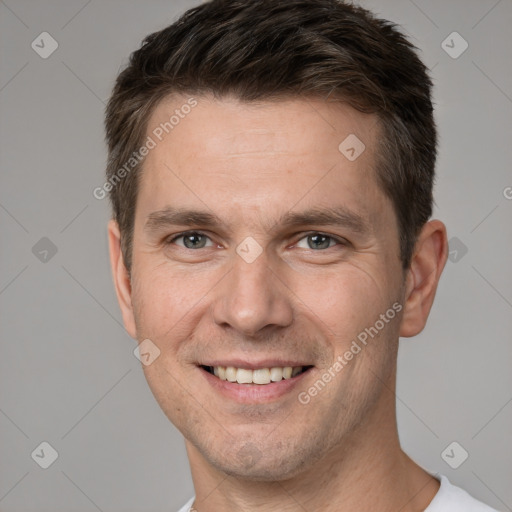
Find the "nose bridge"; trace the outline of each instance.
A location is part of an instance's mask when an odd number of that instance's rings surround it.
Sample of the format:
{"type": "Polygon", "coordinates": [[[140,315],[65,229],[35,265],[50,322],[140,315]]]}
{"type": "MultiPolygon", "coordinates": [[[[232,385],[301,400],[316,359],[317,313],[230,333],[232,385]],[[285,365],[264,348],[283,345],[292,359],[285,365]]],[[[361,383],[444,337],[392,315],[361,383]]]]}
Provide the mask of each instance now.
{"type": "MultiPolygon", "coordinates": [[[[271,268],[265,254],[261,253],[254,259],[244,259],[243,255],[234,255],[232,268],[223,281],[223,285],[219,291],[214,308],[214,317],[217,324],[223,326],[229,326],[245,334],[251,335],[255,334],[260,330],[271,325],[284,327],[290,324],[292,320],[292,307],[285,287],[277,277],[271,268]]],[[[240,251],[244,248],[241,243],[240,251]]]]}

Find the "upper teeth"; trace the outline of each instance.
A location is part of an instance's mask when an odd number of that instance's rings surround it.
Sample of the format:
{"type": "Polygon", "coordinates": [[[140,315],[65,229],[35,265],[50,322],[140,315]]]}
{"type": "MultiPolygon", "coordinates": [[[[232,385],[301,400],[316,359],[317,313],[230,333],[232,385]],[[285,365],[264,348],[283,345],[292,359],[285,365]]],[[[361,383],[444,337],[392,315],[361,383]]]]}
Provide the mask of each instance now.
{"type": "Polygon", "coordinates": [[[213,368],[214,374],[222,380],[226,380],[230,382],[236,382],[240,384],[268,384],[271,382],[281,381],[283,378],[288,379],[296,375],[302,371],[303,367],[281,367],[263,368],[254,370],[232,367],[214,366],[213,368]]]}

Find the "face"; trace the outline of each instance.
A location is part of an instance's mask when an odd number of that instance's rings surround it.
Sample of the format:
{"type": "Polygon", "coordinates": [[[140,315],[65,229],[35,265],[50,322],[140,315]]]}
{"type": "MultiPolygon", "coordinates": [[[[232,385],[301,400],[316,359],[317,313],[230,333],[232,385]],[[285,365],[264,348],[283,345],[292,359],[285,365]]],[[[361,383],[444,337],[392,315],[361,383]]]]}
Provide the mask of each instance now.
{"type": "Polygon", "coordinates": [[[366,422],[377,422],[385,386],[393,382],[404,286],[396,218],[391,204],[377,184],[375,173],[379,127],[374,116],[362,114],[343,104],[296,100],[251,104],[232,99],[197,98],[197,105],[160,141],[151,134],[188,100],[174,97],[161,102],[148,124],[148,134],[158,142],[145,159],[135,216],[131,288],[123,313],[128,331],[140,341],[149,339],[160,355],[143,369],[148,383],[162,409],[206,463],[228,474],[260,480],[284,479],[299,473],[307,465],[345,449],[355,431],[366,422]]]}

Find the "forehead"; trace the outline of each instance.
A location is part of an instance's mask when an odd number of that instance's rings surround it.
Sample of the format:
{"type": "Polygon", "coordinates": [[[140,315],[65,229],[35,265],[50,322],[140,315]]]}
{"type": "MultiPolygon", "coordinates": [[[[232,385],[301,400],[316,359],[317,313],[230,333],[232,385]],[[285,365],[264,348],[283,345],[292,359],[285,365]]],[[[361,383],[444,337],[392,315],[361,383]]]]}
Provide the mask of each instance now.
{"type": "Polygon", "coordinates": [[[252,211],[264,209],[271,216],[280,216],[300,203],[311,206],[343,204],[368,216],[372,214],[371,203],[377,208],[383,199],[375,180],[375,145],[379,135],[379,127],[374,115],[362,114],[345,104],[313,99],[293,99],[246,103],[233,98],[218,100],[205,97],[175,96],[167,98],[156,107],[148,123],[147,134],[156,143],[144,162],[137,209],[144,215],[167,206],[208,209],[212,211],[223,210],[242,219],[252,211]]]}
{"type": "Polygon", "coordinates": [[[168,148],[183,142],[193,143],[211,156],[236,157],[251,153],[255,155],[272,151],[276,154],[280,153],[298,156],[310,154],[317,148],[319,140],[323,140],[323,146],[330,145],[339,151],[338,145],[350,135],[359,136],[370,150],[366,155],[371,154],[373,139],[378,128],[376,117],[372,114],[364,114],[354,109],[345,103],[311,98],[291,98],[269,101],[245,102],[233,97],[227,97],[220,100],[205,96],[197,97],[172,95],[161,101],[155,108],[149,120],[147,132],[160,143],[164,138],[168,148]]]}

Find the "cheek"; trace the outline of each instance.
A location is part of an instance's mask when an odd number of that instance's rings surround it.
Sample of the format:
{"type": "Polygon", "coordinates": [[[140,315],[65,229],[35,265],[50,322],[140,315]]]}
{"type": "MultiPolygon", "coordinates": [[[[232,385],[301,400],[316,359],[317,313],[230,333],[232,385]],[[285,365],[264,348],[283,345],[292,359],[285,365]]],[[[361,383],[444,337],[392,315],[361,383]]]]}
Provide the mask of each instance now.
{"type": "Polygon", "coordinates": [[[289,287],[295,292],[304,314],[308,317],[331,337],[339,338],[341,341],[353,336],[366,327],[371,320],[372,324],[391,304],[390,294],[384,283],[378,280],[375,274],[349,265],[345,267],[339,266],[336,271],[319,273],[308,276],[301,274],[293,277],[294,283],[289,287]]]}
{"type": "Polygon", "coordinates": [[[162,357],[161,357],[150,365],[143,368],[145,378],[151,391],[160,407],[165,414],[172,423],[180,426],[185,435],[191,429],[191,425],[198,422],[204,412],[201,401],[190,400],[191,395],[200,396],[191,389],[188,389],[189,386],[174,375],[175,371],[171,364],[162,357]]]}
{"type": "Polygon", "coordinates": [[[137,327],[138,339],[142,336],[152,339],[163,341],[170,338],[175,338],[175,331],[183,329],[187,324],[196,311],[200,309],[211,287],[205,279],[185,277],[183,273],[174,272],[162,265],[156,268],[148,268],[137,273],[132,295],[132,299],[137,327]],[[169,336],[172,331],[173,335],[169,336]]]}

